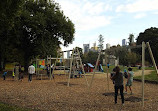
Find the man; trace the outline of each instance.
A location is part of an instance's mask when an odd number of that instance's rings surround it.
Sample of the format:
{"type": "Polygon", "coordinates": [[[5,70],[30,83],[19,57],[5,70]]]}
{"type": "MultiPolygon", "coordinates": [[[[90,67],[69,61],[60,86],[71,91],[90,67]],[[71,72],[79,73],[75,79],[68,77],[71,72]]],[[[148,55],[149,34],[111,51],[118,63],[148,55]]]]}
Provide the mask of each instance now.
{"type": "Polygon", "coordinates": [[[30,82],[32,82],[32,74],[36,73],[35,72],[35,68],[32,63],[28,68],[29,77],[28,80],[30,82]]]}

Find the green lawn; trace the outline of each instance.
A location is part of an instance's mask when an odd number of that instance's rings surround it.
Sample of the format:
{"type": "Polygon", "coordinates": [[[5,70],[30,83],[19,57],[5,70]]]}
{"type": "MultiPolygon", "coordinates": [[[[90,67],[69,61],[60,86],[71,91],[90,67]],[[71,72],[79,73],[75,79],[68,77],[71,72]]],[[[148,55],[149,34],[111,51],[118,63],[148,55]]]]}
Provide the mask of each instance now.
{"type": "Polygon", "coordinates": [[[14,106],[3,103],[0,102],[0,111],[30,111],[32,110],[16,107],[18,106],[14,106]]]}
{"type": "MultiPolygon", "coordinates": [[[[119,66],[122,72],[124,71],[124,69],[128,70],[128,67],[119,66]]],[[[132,67],[132,68],[134,72],[139,70],[138,67],[132,67]]],[[[113,72],[112,71],[115,66],[110,66],[109,71],[109,72],[113,72]]],[[[103,68],[104,72],[106,72],[105,67],[104,65],[103,68]]]]}
{"type": "MultiPolygon", "coordinates": [[[[158,74],[157,76],[156,71],[152,71],[151,74],[147,75],[144,76],[144,78],[145,80],[156,81],[158,82],[158,74]]],[[[140,76],[136,76],[138,77],[134,77],[134,79],[140,79],[141,81],[142,77],[140,76]]]]}

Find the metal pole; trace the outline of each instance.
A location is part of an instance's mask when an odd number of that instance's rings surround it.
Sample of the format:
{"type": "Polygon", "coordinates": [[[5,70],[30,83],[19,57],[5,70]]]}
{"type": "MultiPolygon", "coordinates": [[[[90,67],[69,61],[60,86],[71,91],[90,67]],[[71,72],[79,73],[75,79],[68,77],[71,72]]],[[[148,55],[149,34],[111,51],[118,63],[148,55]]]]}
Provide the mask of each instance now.
{"type": "Polygon", "coordinates": [[[142,107],[144,107],[144,77],[145,63],[145,42],[142,42],[142,107]]]}
{"type": "Polygon", "coordinates": [[[158,71],[155,61],[151,48],[149,42],[147,42],[147,44],[150,55],[151,58],[154,66],[157,73],[158,76],[158,71]]]}

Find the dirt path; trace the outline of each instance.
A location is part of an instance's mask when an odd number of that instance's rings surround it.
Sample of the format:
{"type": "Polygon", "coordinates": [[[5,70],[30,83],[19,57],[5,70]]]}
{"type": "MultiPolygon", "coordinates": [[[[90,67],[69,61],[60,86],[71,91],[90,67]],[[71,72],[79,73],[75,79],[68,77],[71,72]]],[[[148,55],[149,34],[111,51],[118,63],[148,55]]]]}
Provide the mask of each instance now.
{"type": "MultiPolygon", "coordinates": [[[[138,70],[137,72],[134,72],[134,76],[141,76],[142,74],[142,70],[138,70]]],[[[150,74],[153,70],[145,70],[144,73],[144,75],[146,75],[150,74]]]]}
{"type": "MultiPolygon", "coordinates": [[[[98,78],[107,78],[107,73],[98,72],[100,73],[95,73],[95,77],[98,78]]],[[[134,76],[141,76],[142,74],[142,70],[137,70],[139,71],[134,72],[134,76]]],[[[146,75],[150,74],[153,70],[145,70],[144,73],[144,75],[146,75]]],[[[85,74],[88,75],[93,75],[93,73],[88,73],[90,74],[85,74]]],[[[110,76],[110,73],[108,73],[108,76],[110,76]]]]}

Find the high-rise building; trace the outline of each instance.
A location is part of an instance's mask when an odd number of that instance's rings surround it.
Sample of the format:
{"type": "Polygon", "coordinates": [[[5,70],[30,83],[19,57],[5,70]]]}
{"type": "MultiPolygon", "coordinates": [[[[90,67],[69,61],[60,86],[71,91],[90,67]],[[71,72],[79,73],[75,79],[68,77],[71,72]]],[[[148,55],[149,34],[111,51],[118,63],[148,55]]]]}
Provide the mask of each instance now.
{"type": "Polygon", "coordinates": [[[83,44],[83,49],[84,51],[82,52],[87,53],[89,52],[89,49],[90,45],[88,44],[83,44]]]}
{"type": "Polygon", "coordinates": [[[67,51],[67,58],[70,58],[70,51],[67,51]]]}
{"type": "Polygon", "coordinates": [[[122,46],[126,46],[127,44],[126,39],[123,39],[122,42],[122,46]]]}
{"type": "Polygon", "coordinates": [[[106,45],[106,49],[110,49],[110,44],[108,42],[106,45]]]}

